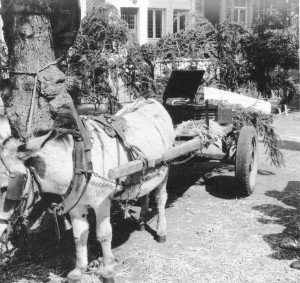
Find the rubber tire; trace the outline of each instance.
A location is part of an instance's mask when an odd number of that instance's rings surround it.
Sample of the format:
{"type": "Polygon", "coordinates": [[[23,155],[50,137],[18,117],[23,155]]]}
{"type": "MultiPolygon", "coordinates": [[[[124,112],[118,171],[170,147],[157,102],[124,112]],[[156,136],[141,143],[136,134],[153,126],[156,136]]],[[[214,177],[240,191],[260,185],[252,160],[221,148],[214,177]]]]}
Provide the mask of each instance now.
{"type": "Polygon", "coordinates": [[[256,180],[258,164],[258,142],[256,130],[253,126],[244,126],[241,130],[238,141],[237,146],[236,156],[235,177],[235,189],[239,196],[244,197],[250,196],[253,192],[255,188],[255,184],[256,180]]]}

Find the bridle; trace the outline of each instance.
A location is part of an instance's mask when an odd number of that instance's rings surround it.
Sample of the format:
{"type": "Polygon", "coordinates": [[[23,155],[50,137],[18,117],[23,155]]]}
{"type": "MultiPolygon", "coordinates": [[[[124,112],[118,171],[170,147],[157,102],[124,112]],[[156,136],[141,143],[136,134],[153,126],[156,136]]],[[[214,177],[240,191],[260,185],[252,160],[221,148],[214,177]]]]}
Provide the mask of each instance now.
{"type": "MultiPolygon", "coordinates": [[[[9,179],[9,184],[11,180],[12,184],[23,186],[21,188],[17,188],[22,190],[22,195],[19,200],[12,200],[14,205],[12,214],[8,218],[4,217],[5,218],[0,218],[0,220],[7,222],[8,226],[6,236],[3,240],[0,234],[0,242],[8,243],[10,233],[14,231],[14,226],[18,223],[20,219],[25,222],[26,222],[26,218],[28,213],[27,210],[33,207],[37,200],[36,194],[36,190],[34,184],[34,179],[30,170],[26,167],[26,174],[18,172],[14,172],[9,166],[2,151],[5,149],[5,144],[9,138],[0,144],[0,161],[4,165],[5,169],[4,171],[0,171],[0,174],[5,174],[9,179]]],[[[10,201],[5,198],[4,201],[4,207],[6,201],[10,201]]],[[[26,223],[22,224],[25,224],[26,227],[26,223]]]]}
{"type": "MultiPolygon", "coordinates": [[[[87,186],[89,178],[89,175],[83,174],[78,175],[74,174],[69,188],[66,194],[63,198],[63,201],[59,196],[59,200],[50,195],[45,195],[42,191],[42,185],[39,176],[34,167],[28,166],[30,167],[25,166],[26,170],[26,177],[23,173],[12,170],[7,161],[3,153],[7,139],[4,142],[0,144],[0,160],[6,169],[0,173],[1,174],[5,174],[9,179],[6,195],[4,202],[7,201],[7,197],[12,191],[13,199],[15,191],[18,197],[14,204],[12,215],[6,218],[5,216],[0,216],[0,220],[6,221],[8,225],[7,231],[7,235],[4,240],[0,238],[0,242],[9,242],[9,236],[15,229],[13,228],[21,224],[28,231],[30,228],[41,215],[46,210],[54,215],[56,232],[58,240],[60,239],[60,232],[57,219],[58,216],[63,216],[65,221],[64,213],[65,214],[75,206],[81,198],[87,186]],[[86,178],[86,184],[82,190],[78,190],[80,187],[82,177],[86,178]],[[63,202],[68,197],[73,200],[66,205],[63,202]],[[13,186],[10,186],[10,181],[12,182],[13,186]],[[21,182],[18,181],[19,178],[21,182]],[[20,190],[21,188],[22,196],[20,190]]],[[[3,209],[3,210],[5,214],[5,209],[3,209]]]]}

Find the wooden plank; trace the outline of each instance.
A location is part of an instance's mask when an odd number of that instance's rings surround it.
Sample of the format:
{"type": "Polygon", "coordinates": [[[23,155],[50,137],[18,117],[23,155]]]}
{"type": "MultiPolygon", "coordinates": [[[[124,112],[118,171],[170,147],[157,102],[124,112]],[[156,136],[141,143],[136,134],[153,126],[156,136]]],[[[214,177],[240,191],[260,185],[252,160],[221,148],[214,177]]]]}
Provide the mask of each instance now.
{"type": "MultiPolygon", "coordinates": [[[[191,140],[173,148],[169,149],[162,157],[162,158],[151,160],[149,160],[149,163],[153,166],[158,165],[162,161],[167,162],[193,151],[200,149],[202,144],[201,145],[201,140],[198,138],[194,138],[196,139],[191,140]]],[[[112,180],[115,179],[136,173],[142,171],[143,167],[143,162],[140,160],[136,160],[127,163],[123,165],[110,169],[108,174],[108,178],[112,180]]]]}
{"type": "Polygon", "coordinates": [[[201,141],[199,138],[195,138],[178,146],[176,146],[168,150],[163,156],[163,160],[168,161],[170,161],[176,158],[186,154],[193,151],[200,149],[202,144],[201,145],[201,141]]]}
{"type": "Polygon", "coordinates": [[[123,165],[113,168],[109,170],[108,177],[110,180],[117,179],[121,177],[129,175],[142,171],[143,167],[143,162],[140,160],[134,160],[123,165]]]}

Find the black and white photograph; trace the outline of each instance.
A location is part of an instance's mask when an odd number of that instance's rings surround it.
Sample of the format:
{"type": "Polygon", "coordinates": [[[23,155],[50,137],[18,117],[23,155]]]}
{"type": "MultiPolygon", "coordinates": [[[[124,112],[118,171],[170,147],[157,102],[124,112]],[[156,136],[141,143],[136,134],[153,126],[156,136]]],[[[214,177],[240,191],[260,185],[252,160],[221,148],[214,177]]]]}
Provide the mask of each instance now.
{"type": "Polygon", "coordinates": [[[0,283],[289,283],[300,283],[300,65],[299,0],[0,0],[0,283]]]}

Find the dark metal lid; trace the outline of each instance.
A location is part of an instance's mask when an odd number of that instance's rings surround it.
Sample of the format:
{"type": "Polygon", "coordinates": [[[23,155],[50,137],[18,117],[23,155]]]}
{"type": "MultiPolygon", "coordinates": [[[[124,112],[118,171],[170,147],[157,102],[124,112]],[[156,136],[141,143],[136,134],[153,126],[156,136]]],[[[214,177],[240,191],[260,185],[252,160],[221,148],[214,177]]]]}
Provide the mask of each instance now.
{"type": "Polygon", "coordinates": [[[68,50],[73,43],[77,35],[80,26],[81,18],[81,13],[80,0],[50,0],[50,7],[51,11],[50,16],[50,20],[53,33],[53,40],[55,55],[56,58],[60,57],[64,53],[68,50]]]}
{"type": "Polygon", "coordinates": [[[201,86],[203,76],[205,71],[203,70],[177,70],[173,71],[166,87],[163,97],[163,103],[165,103],[168,98],[181,97],[189,98],[192,100],[199,86],[200,84],[201,86]]]}

